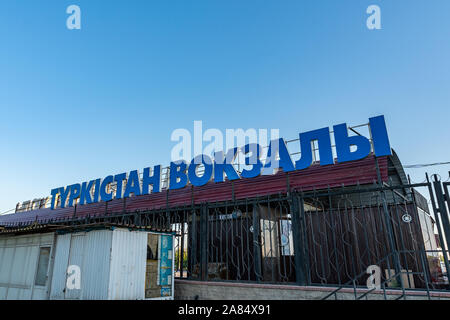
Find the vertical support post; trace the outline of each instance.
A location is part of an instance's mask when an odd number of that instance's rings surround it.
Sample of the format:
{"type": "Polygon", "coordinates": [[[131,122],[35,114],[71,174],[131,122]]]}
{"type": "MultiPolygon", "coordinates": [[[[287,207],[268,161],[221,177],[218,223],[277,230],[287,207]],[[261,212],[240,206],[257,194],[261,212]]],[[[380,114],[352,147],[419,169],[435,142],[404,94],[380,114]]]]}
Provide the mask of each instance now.
{"type": "Polygon", "coordinates": [[[259,282],[263,279],[262,274],[261,254],[260,237],[260,214],[258,204],[255,202],[253,206],[253,252],[255,264],[254,263],[255,267],[256,281],[259,282]]]}
{"type": "Polygon", "coordinates": [[[445,182],[444,184],[443,182],[444,189],[445,201],[446,201],[449,208],[450,208],[450,194],[448,189],[448,185],[450,184],[449,182],[445,182]]]}
{"type": "MultiPolygon", "coordinates": [[[[188,277],[191,277],[192,275],[196,270],[197,264],[198,264],[197,251],[197,239],[198,239],[196,210],[193,207],[191,217],[191,226],[189,227],[189,231],[190,245],[191,243],[190,249],[188,252],[189,256],[188,277]]],[[[198,274],[197,277],[199,276],[198,274]]]]}
{"type": "Polygon", "coordinates": [[[305,245],[303,240],[304,232],[302,227],[302,223],[304,216],[304,210],[300,210],[300,204],[303,209],[303,198],[300,199],[296,193],[291,193],[290,206],[293,236],[294,256],[295,269],[296,283],[299,285],[306,285],[307,283],[305,257],[305,245]]]}
{"type": "MultiPolygon", "coordinates": [[[[400,273],[401,271],[401,267],[400,262],[399,255],[395,241],[393,228],[391,218],[387,204],[387,200],[384,188],[381,191],[383,211],[384,211],[385,217],[386,226],[388,234],[388,239],[391,249],[393,252],[393,256],[395,272],[397,275],[396,280],[400,283],[402,288],[404,288],[403,280],[400,273]]],[[[375,155],[375,163],[377,175],[378,183],[381,188],[383,188],[383,182],[381,176],[380,168],[379,167],[378,159],[375,155]]]]}
{"type": "MultiPolygon", "coordinates": [[[[438,206],[438,211],[440,215],[444,232],[445,239],[447,244],[447,248],[450,244],[450,223],[448,213],[445,202],[444,193],[443,191],[441,182],[437,175],[434,175],[433,187],[434,187],[437,202],[438,206]]],[[[447,251],[443,254],[447,255],[447,251]]]]}
{"type": "MultiPolygon", "coordinates": [[[[429,285],[431,282],[430,277],[431,279],[431,274],[430,267],[428,263],[426,252],[424,236],[421,227],[420,223],[415,224],[417,234],[423,235],[418,238],[422,241],[419,241],[419,255],[421,259],[422,269],[428,297],[429,299],[429,285]]],[[[414,190],[411,188],[411,196],[413,200],[414,208],[414,212],[417,218],[420,219],[417,202],[414,190]]],[[[411,184],[410,178],[408,175],[408,183],[411,184]]],[[[435,230],[431,231],[434,237],[434,231],[435,230]]]]}
{"type": "Polygon", "coordinates": [[[201,280],[206,281],[208,278],[208,208],[206,204],[201,207],[200,228],[200,261],[201,265],[200,266],[200,275],[201,280]]]}
{"type": "Polygon", "coordinates": [[[184,219],[180,219],[181,221],[181,247],[179,251],[179,262],[178,260],[180,273],[180,278],[184,278],[184,249],[185,243],[184,245],[185,233],[185,221],[184,219]]]}
{"type": "Polygon", "coordinates": [[[441,226],[441,221],[438,208],[436,205],[434,194],[429,179],[428,174],[426,174],[431,202],[434,213],[436,224],[438,231],[438,235],[441,246],[444,259],[444,263],[446,267],[447,277],[450,275],[450,265],[448,260],[447,247],[444,241],[444,237],[443,233],[441,226]]]}

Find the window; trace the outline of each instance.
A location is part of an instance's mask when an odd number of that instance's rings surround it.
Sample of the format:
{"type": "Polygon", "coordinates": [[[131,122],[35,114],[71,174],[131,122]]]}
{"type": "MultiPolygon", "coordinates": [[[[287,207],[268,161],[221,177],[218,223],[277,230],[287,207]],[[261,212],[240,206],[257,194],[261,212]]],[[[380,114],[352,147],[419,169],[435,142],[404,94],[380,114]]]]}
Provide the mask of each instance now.
{"type": "Polygon", "coordinates": [[[36,276],[35,283],[36,286],[45,286],[46,284],[48,267],[49,263],[50,253],[51,248],[49,247],[41,247],[40,250],[36,276]]]}

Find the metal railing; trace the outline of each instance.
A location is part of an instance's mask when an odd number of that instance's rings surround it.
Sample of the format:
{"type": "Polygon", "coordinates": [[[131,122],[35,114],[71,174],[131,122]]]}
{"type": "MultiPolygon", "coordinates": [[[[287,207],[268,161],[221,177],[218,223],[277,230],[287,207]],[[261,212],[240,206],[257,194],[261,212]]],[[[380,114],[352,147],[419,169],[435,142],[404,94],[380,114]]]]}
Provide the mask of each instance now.
{"type": "Polygon", "coordinates": [[[132,228],[150,228],[154,230],[171,230],[176,234],[175,249],[175,269],[177,278],[207,281],[224,281],[289,284],[329,287],[338,287],[326,298],[337,297],[346,290],[353,289],[356,298],[364,298],[375,291],[365,290],[368,266],[377,265],[381,271],[381,294],[386,294],[387,290],[405,291],[424,290],[428,293],[437,290],[449,290],[449,276],[447,238],[448,226],[443,222],[448,214],[448,182],[442,185],[440,181],[427,182],[417,184],[388,185],[384,184],[362,185],[323,189],[304,192],[294,190],[289,193],[220,202],[214,202],[133,212],[96,212],[82,217],[75,215],[61,219],[50,217],[44,221],[27,221],[3,226],[2,232],[18,232],[22,229],[33,227],[72,228],[103,224],[121,225],[132,228]],[[429,190],[432,208],[419,207],[417,189],[429,190]]]}

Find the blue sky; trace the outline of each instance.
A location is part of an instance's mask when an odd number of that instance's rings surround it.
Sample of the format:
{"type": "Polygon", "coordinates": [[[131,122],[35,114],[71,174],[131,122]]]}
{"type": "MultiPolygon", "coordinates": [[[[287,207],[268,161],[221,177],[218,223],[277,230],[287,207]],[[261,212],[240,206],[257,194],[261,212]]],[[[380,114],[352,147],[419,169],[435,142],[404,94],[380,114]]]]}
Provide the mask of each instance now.
{"type": "MultiPolygon", "coordinates": [[[[0,108],[1,112],[0,135],[2,182],[0,189],[0,212],[12,209],[17,202],[49,195],[52,188],[158,164],[168,165],[170,158],[170,133],[177,128],[193,129],[193,120],[202,120],[205,128],[279,128],[282,136],[288,139],[296,138],[300,132],[344,122],[353,125],[367,122],[370,116],[385,114],[391,142],[404,164],[450,161],[450,58],[450,1],[446,0],[344,0],[296,1],[228,0],[107,1],[97,0],[2,0],[0,4],[0,108]],[[382,30],[369,31],[366,27],[366,9],[371,3],[381,6],[382,30]],[[66,8],[73,3],[81,7],[82,30],[66,29],[66,8]]],[[[447,179],[450,165],[428,169],[447,179]]],[[[424,179],[424,170],[408,170],[416,182],[424,179]]]]}

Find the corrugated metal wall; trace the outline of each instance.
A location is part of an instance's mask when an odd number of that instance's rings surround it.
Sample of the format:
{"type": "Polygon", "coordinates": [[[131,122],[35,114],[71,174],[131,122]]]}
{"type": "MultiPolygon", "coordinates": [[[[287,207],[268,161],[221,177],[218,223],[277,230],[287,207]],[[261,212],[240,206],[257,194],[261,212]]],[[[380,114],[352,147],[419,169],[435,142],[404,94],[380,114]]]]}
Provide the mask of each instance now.
{"type": "Polygon", "coordinates": [[[145,275],[147,248],[147,232],[131,232],[125,229],[117,229],[113,230],[101,230],[72,234],[58,235],[57,242],[52,285],[50,299],[81,299],[85,300],[100,299],[145,299],[145,275]],[[80,267],[81,273],[81,289],[66,289],[67,271],[68,265],[76,265],[80,267]]]}
{"type": "MultiPolygon", "coordinates": [[[[53,247],[54,233],[8,237],[0,237],[0,299],[47,299],[49,282],[48,278],[45,286],[39,286],[35,285],[35,279],[38,263],[40,247],[53,247]]],[[[50,259],[47,270],[47,277],[52,263],[50,259]]]]}
{"type": "Polygon", "coordinates": [[[58,235],[56,240],[55,253],[51,288],[50,299],[64,299],[66,280],[67,265],[69,257],[70,246],[71,234],[66,234],[62,235],[58,235]]]}
{"type": "MultiPolygon", "coordinates": [[[[60,219],[73,217],[102,216],[107,213],[139,210],[156,209],[165,207],[169,204],[172,207],[194,203],[231,200],[233,196],[237,199],[241,199],[287,192],[287,173],[281,172],[274,175],[263,175],[250,179],[242,179],[218,183],[210,182],[203,186],[192,189],[190,187],[128,198],[114,199],[112,201],[87,204],[75,207],[57,208],[53,210],[47,208],[14,214],[1,216],[0,223],[4,224],[31,221],[46,221],[56,218],[60,219]]],[[[291,190],[301,190],[306,191],[314,189],[321,189],[360,184],[370,184],[377,180],[377,174],[374,155],[369,156],[360,160],[326,166],[322,166],[315,164],[304,170],[289,172],[289,182],[291,190]]],[[[388,157],[378,157],[381,176],[384,182],[388,180],[388,157]]]]}
{"type": "Polygon", "coordinates": [[[113,300],[122,299],[132,300],[145,298],[145,278],[146,268],[147,246],[147,232],[133,232],[123,229],[116,229],[113,233],[112,241],[111,266],[109,283],[108,298],[113,300]]]}
{"type": "Polygon", "coordinates": [[[51,299],[107,299],[109,275],[110,256],[112,239],[112,231],[106,230],[98,230],[96,231],[71,234],[58,235],[57,242],[51,294],[51,299]],[[80,267],[81,275],[81,285],[80,289],[66,289],[67,273],[67,268],[71,265],[76,265],[80,267]]]}
{"type": "Polygon", "coordinates": [[[132,231],[125,229],[116,229],[56,235],[56,242],[54,247],[54,233],[19,236],[0,237],[0,299],[81,299],[85,300],[100,299],[145,299],[145,284],[148,232],[132,231]],[[52,248],[47,269],[48,278],[45,286],[36,286],[35,281],[39,258],[39,251],[43,246],[52,248]],[[81,285],[79,289],[66,289],[67,271],[69,265],[77,265],[81,272],[81,285]]]}
{"type": "Polygon", "coordinates": [[[85,251],[84,278],[82,281],[83,290],[82,299],[86,299],[90,300],[95,299],[107,299],[107,297],[110,267],[111,247],[113,233],[108,230],[100,230],[102,231],[89,232],[86,237],[85,241],[87,246],[85,251]]]}

